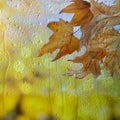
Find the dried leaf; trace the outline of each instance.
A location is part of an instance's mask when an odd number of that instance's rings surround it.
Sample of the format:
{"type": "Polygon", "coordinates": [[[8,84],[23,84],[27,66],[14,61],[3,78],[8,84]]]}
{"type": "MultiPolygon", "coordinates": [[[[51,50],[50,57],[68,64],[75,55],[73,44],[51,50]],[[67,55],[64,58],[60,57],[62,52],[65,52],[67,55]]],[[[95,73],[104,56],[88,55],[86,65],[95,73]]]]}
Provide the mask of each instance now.
{"type": "Polygon", "coordinates": [[[119,76],[120,72],[120,32],[119,34],[116,30],[112,29],[113,30],[108,30],[103,33],[99,33],[93,40],[89,41],[89,47],[87,48],[92,49],[94,49],[92,48],[97,49],[99,47],[100,47],[103,49],[99,51],[100,52],[95,54],[97,54],[96,56],[93,52],[93,56],[94,54],[97,58],[98,59],[100,60],[102,60],[100,59],[104,57],[106,58],[104,59],[103,63],[104,61],[104,66],[109,70],[111,75],[114,77],[119,76]],[[102,52],[102,50],[106,50],[106,52],[102,52]],[[101,57],[101,58],[99,58],[97,57],[101,57]]]}
{"type": "Polygon", "coordinates": [[[71,36],[71,40],[68,46],[66,46],[62,47],[57,55],[53,60],[54,61],[60,58],[61,57],[66,55],[69,54],[73,53],[75,51],[79,51],[80,43],[78,39],[79,38],[74,37],[76,36],[71,36]]]}
{"type": "Polygon", "coordinates": [[[93,17],[93,15],[91,11],[90,10],[90,3],[87,2],[82,0],[74,0],[72,1],[73,3],[69,5],[65,8],[63,10],[62,9],[60,13],[74,13],[74,15],[70,23],[73,25],[78,26],[84,26],[85,24],[90,22],[93,17]]]}
{"type": "Polygon", "coordinates": [[[77,50],[78,51],[80,46],[78,38],[77,39],[74,35],[73,37],[73,28],[68,22],[64,22],[66,21],[60,19],[60,21],[58,22],[52,22],[48,24],[48,27],[55,32],[54,33],[50,38],[50,41],[47,43],[41,48],[39,56],[41,56],[47,53],[51,53],[57,49],[60,49],[59,53],[57,55],[53,61],[54,61],[65,55],[70,54],[75,51],[77,50]]]}
{"type": "Polygon", "coordinates": [[[103,33],[100,32],[95,38],[90,41],[89,42],[89,47],[87,48],[92,49],[94,49],[92,48],[97,49],[99,47],[100,47],[103,49],[99,51],[99,53],[96,53],[96,56],[93,52],[93,56],[94,54],[97,58],[97,59],[101,60],[101,58],[106,57],[104,58],[106,59],[102,62],[104,62],[104,66],[107,67],[113,77],[115,75],[119,76],[120,72],[120,32],[119,34],[116,30],[112,29],[113,30],[108,30],[103,33]],[[106,50],[106,52],[102,51],[102,50],[106,50]],[[99,56],[100,58],[98,58],[99,56]]]}
{"type": "Polygon", "coordinates": [[[110,16],[116,16],[120,15],[120,1],[119,0],[115,0],[115,1],[114,5],[108,6],[103,3],[104,2],[98,3],[98,2],[94,0],[90,0],[91,6],[91,10],[95,17],[95,14],[99,14],[100,17],[102,14],[110,16]]]}
{"type": "Polygon", "coordinates": [[[93,21],[91,21],[87,24],[81,27],[82,35],[80,39],[81,43],[81,45],[83,45],[87,46],[89,41],[95,37],[100,31],[104,32],[104,29],[108,30],[111,29],[116,25],[120,24],[120,16],[108,16],[110,17],[106,16],[103,16],[99,17],[99,15],[97,16],[93,16],[95,17],[91,20],[93,21]]]}
{"type": "Polygon", "coordinates": [[[65,20],[60,19],[59,22],[52,22],[48,23],[47,27],[53,31],[54,32],[56,32],[61,29],[63,29],[67,28],[66,29],[69,27],[71,31],[71,27],[68,22],[63,21],[65,20]],[[63,27],[64,27],[64,28],[63,28],[63,27]]]}
{"type": "Polygon", "coordinates": [[[89,67],[90,72],[97,77],[98,76],[101,74],[101,70],[100,65],[98,60],[95,60],[93,59],[89,67]]]}
{"type": "MultiPolygon", "coordinates": [[[[104,67],[108,68],[108,69],[113,77],[115,76],[119,76],[120,72],[120,33],[113,29],[115,25],[116,25],[120,24],[120,4],[119,0],[116,0],[116,4],[112,6],[107,6],[103,3],[99,4],[93,0],[90,0],[90,3],[83,0],[71,0],[72,3],[63,9],[62,9],[60,13],[74,13],[74,15],[71,21],[67,22],[61,19],[60,20],[59,22],[51,22],[46,26],[54,32],[51,36],[50,35],[49,42],[47,43],[41,48],[39,56],[41,56],[47,53],[51,53],[57,49],[59,49],[59,51],[57,55],[53,60],[54,61],[60,58],[65,55],[73,53],[75,51],[79,51],[80,46],[85,46],[87,50],[86,53],[81,56],[77,57],[72,60],[68,60],[77,63],[82,63],[83,65],[82,69],[78,70],[70,70],[67,74],[68,76],[73,75],[78,78],[82,78],[91,73],[96,77],[101,74],[101,72],[100,63],[104,65],[104,67]],[[73,26],[82,26],[80,27],[82,34],[80,40],[74,36],[73,26]]],[[[120,77],[117,78],[120,79],[120,77]]]]}
{"type": "Polygon", "coordinates": [[[91,72],[87,71],[82,70],[84,69],[79,70],[75,70],[69,69],[67,73],[64,75],[70,76],[74,76],[76,78],[82,79],[83,78],[89,74],[91,72]]]}
{"type": "Polygon", "coordinates": [[[88,51],[83,55],[75,58],[74,60],[68,60],[76,63],[82,63],[83,65],[82,71],[84,72],[87,71],[87,73],[91,73],[96,76],[97,76],[101,74],[100,63],[99,65],[99,60],[101,60],[105,57],[107,53],[105,49],[99,48],[95,49],[92,49],[88,51]]]}
{"type": "Polygon", "coordinates": [[[116,40],[115,38],[115,43],[113,44],[111,44],[110,49],[111,47],[111,51],[109,54],[108,53],[104,62],[104,66],[107,67],[110,72],[110,74],[114,77],[118,76],[119,78],[117,79],[120,79],[120,35],[119,38],[116,40]]]}
{"type": "Polygon", "coordinates": [[[108,6],[103,3],[104,2],[98,3],[98,2],[94,0],[90,0],[91,4],[91,9],[94,14],[102,14],[109,15],[114,14],[112,10],[114,7],[115,6],[108,6]]]}
{"type": "Polygon", "coordinates": [[[88,45],[89,49],[103,48],[107,50],[110,50],[112,48],[110,47],[113,43],[114,45],[115,40],[113,39],[117,39],[115,38],[119,37],[119,34],[116,30],[112,29],[110,30],[106,30],[108,31],[102,32],[101,31],[91,40],[90,40],[88,45]]]}
{"type": "Polygon", "coordinates": [[[60,13],[66,12],[67,13],[76,13],[80,10],[85,8],[89,8],[90,7],[90,3],[82,0],[73,0],[70,2],[74,2],[73,3],[69,5],[60,11],[60,13]]]}

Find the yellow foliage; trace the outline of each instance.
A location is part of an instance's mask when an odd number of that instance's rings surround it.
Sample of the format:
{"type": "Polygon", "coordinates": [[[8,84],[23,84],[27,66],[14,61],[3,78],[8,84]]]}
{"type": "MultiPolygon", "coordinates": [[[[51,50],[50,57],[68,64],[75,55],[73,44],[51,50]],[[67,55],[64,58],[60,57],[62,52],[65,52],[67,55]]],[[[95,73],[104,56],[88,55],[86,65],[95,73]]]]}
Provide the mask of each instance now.
{"type": "Polygon", "coordinates": [[[26,116],[22,115],[18,115],[20,116],[17,116],[16,120],[30,120],[30,118],[26,116]]]}
{"type": "Polygon", "coordinates": [[[51,105],[49,99],[49,97],[47,96],[30,95],[25,95],[27,96],[24,96],[21,102],[21,108],[25,115],[31,118],[36,119],[37,119],[42,116],[51,114],[52,110],[51,112],[52,108],[51,110],[51,105]]]}
{"type": "Polygon", "coordinates": [[[1,105],[0,112],[0,117],[2,117],[8,113],[6,112],[8,112],[14,109],[16,106],[20,97],[19,95],[4,95],[4,92],[1,96],[0,94],[0,107],[1,105]]]}

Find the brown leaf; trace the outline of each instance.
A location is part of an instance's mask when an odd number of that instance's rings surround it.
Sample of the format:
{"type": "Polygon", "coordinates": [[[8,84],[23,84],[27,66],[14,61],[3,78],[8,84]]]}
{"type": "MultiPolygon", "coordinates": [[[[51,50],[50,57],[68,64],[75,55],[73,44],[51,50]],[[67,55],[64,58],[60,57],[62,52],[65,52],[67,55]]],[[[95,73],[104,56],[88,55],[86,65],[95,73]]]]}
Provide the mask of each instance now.
{"type": "Polygon", "coordinates": [[[66,21],[62,20],[64,19],[59,19],[59,21],[47,23],[49,24],[46,26],[54,32],[56,32],[61,31],[61,33],[63,29],[65,31],[66,29],[66,32],[72,33],[73,32],[73,28],[71,24],[70,26],[70,23],[66,21]]]}
{"type": "Polygon", "coordinates": [[[95,60],[93,59],[89,67],[90,72],[94,75],[97,76],[101,74],[101,70],[100,65],[98,60],[95,60]]]}
{"type": "MultiPolygon", "coordinates": [[[[104,66],[107,67],[110,72],[110,74],[114,77],[119,76],[119,80],[120,78],[120,40],[119,42],[120,38],[119,37],[119,40],[118,40],[116,44],[117,44],[117,47],[106,56],[106,58],[104,62],[104,66]]],[[[111,46],[112,48],[112,45],[111,46]]]]}
{"type": "Polygon", "coordinates": [[[89,48],[89,51],[92,57],[93,58],[94,58],[98,60],[102,60],[107,54],[107,50],[101,47],[102,48],[98,48],[94,49],[95,48],[89,48]]]}
{"type": "Polygon", "coordinates": [[[117,9],[118,7],[120,11],[120,0],[116,0],[115,2],[116,2],[117,9]]]}
{"type": "Polygon", "coordinates": [[[88,45],[89,49],[103,48],[109,50],[112,48],[110,46],[116,41],[114,39],[118,37],[119,37],[119,34],[116,30],[112,29],[111,29],[104,32],[101,32],[101,31],[91,40],[90,40],[88,45]]]}
{"type": "Polygon", "coordinates": [[[89,40],[89,44],[88,48],[91,52],[91,49],[96,49],[96,50],[99,48],[98,52],[97,50],[96,53],[93,52],[92,54],[92,58],[96,58],[95,57],[99,60],[100,60],[105,57],[106,58],[102,61],[105,63],[103,63],[105,67],[109,70],[111,75],[114,76],[119,76],[120,72],[120,33],[117,33],[119,32],[113,29],[109,30],[108,30],[104,32],[98,32],[100,33],[96,36],[90,41],[89,40]]]}
{"type": "Polygon", "coordinates": [[[73,3],[69,5],[65,8],[63,10],[62,9],[60,13],[74,13],[74,15],[70,23],[73,25],[78,26],[84,26],[85,24],[90,22],[93,17],[93,15],[89,8],[90,8],[90,3],[87,2],[82,0],[74,0],[72,1],[73,3]]]}
{"type": "Polygon", "coordinates": [[[106,59],[104,63],[104,66],[109,68],[109,69],[111,73],[112,74],[113,74],[113,70],[114,62],[115,52],[112,52],[108,54],[106,59]]]}
{"type": "Polygon", "coordinates": [[[109,15],[115,15],[113,16],[120,14],[120,1],[119,0],[115,0],[115,1],[114,5],[108,6],[103,3],[104,2],[98,3],[98,2],[94,0],[90,0],[91,4],[91,10],[94,15],[97,14],[101,15],[99,14],[109,15]]]}
{"type": "Polygon", "coordinates": [[[77,57],[73,60],[68,60],[76,63],[82,63],[83,64],[83,68],[82,68],[84,72],[87,71],[87,73],[91,73],[96,76],[100,75],[101,74],[100,63],[99,65],[99,60],[101,60],[106,56],[106,52],[105,49],[99,48],[95,49],[93,49],[89,51],[87,51],[84,55],[77,57]]]}
{"type": "Polygon", "coordinates": [[[67,73],[64,75],[70,76],[74,76],[76,78],[82,79],[83,78],[89,74],[91,72],[87,71],[82,70],[84,69],[79,70],[75,70],[69,69],[67,73]]]}
{"type": "Polygon", "coordinates": [[[74,51],[78,51],[80,46],[79,39],[74,36],[73,35],[73,27],[68,22],[64,22],[66,21],[60,19],[60,21],[58,22],[52,22],[48,24],[48,27],[55,32],[53,34],[49,39],[50,41],[43,46],[40,51],[39,56],[41,56],[47,53],[51,53],[57,49],[60,49],[59,53],[57,55],[53,61],[54,61],[65,55],[73,53],[74,51]]]}
{"type": "Polygon", "coordinates": [[[71,28],[68,22],[63,21],[65,20],[60,19],[58,23],[57,21],[55,22],[56,21],[48,23],[47,27],[53,31],[54,32],[56,32],[64,27],[64,30],[66,28],[67,30],[68,27],[71,28]]]}
{"type": "Polygon", "coordinates": [[[117,31],[113,29],[114,26],[120,24],[120,4],[119,0],[116,0],[116,5],[110,6],[109,7],[104,4],[103,3],[99,4],[93,0],[90,0],[90,3],[83,0],[71,0],[72,3],[63,9],[62,9],[60,13],[74,13],[74,15],[70,23],[65,21],[61,19],[60,20],[59,22],[51,22],[46,26],[54,32],[51,36],[50,35],[49,42],[47,43],[41,48],[39,56],[41,56],[47,53],[51,53],[57,49],[59,49],[59,51],[57,55],[53,60],[54,61],[68,54],[70,54],[74,52],[79,50],[80,46],[85,46],[87,50],[85,54],[76,58],[72,60],[68,60],[77,63],[82,63],[83,65],[82,69],[78,71],[71,71],[67,74],[72,75],[74,75],[75,72],[75,77],[82,78],[91,73],[96,77],[101,74],[100,62],[109,70],[112,76],[118,76],[120,73],[120,43],[120,35],[117,31]],[[73,35],[74,34],[73,29],[74,26],[82,26],[80,27],[82,34],[80,40],[73,35]]]}
{"type": "Polygon", "coordinates": [[[71,40],[68,46],[66,46],[62,47],[57,55],[52,61],[54,61],[60,58],[61,57],[66,55],[69,54],[73,53],[75,51],[79,51],[80,46],[80,42],[79,42],[78,38],[74,37],[76,36],[71,36],[71,40]]]}
{"type": "Polygon", "coordinates": [[[101,16],[101,18],[98,14],[98,16],[94,16],[94,18],[87,24],[81,27],[81,29],[82,35],[80,39],[81,43],[81,45],[88,46],[89,41],[93,39],[100,31],[103,32],[104,32],[105,28],[107,30],[111,29],[116,25],[120,24],[120,16],[111,16],[107,17],[109,16],[104,17],[106,16],[101,16]]]}
{"type": "Polygon", "coordinates": [[[73,3],[69,5],[60,11],[60,13],[64,13],[62,12],[67,13],[76,13],[80,10],[85,8],[89,8],[90,7],[90,3],[82,0],[74,0],[70,1],[73,2],[73,3]]]}
{"type": "Polygon", "coordinates": [[[113,6],[108,6],[103,3],[104,2],[98,3],[98,2],[94,0],[90,0],[91,4],[91,9],[94,14],[102,14],[109,15],[113,14],[112,11],[112,9],[115,7],[113,6]]]}
{"type": "Polygon", "coordinates": [[[74,15],[70,23],[76,26],[82,26],[89,22],[90,22],[93,17],[93,16],[90,11],[89,9],[83,9],[79,11],[79,12],[74,15]]]}

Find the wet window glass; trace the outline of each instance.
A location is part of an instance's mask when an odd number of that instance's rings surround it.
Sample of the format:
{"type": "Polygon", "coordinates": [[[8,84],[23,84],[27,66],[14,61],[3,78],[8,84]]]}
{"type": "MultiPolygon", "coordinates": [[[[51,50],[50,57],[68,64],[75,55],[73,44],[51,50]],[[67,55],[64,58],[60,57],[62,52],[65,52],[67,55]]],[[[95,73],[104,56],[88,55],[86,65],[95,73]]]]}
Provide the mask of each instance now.
{"type": "Polygon", "coordinates": [[[0,0],[0,120],[120,120],[120,0],[0,0]]]}

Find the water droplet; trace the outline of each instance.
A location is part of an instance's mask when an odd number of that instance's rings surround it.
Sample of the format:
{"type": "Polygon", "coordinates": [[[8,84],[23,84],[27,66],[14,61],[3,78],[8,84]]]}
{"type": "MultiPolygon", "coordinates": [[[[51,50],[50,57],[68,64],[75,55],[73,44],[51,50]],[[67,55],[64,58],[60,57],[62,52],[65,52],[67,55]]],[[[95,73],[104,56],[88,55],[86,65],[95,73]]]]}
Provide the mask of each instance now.
{"type": "Polygon", "coordinates": [[[18,72],[23,73],[24,71],[25,66],[23,62],[19,60],[17,60],[14,64],[14,68],[16,72],[18,72]]]}

